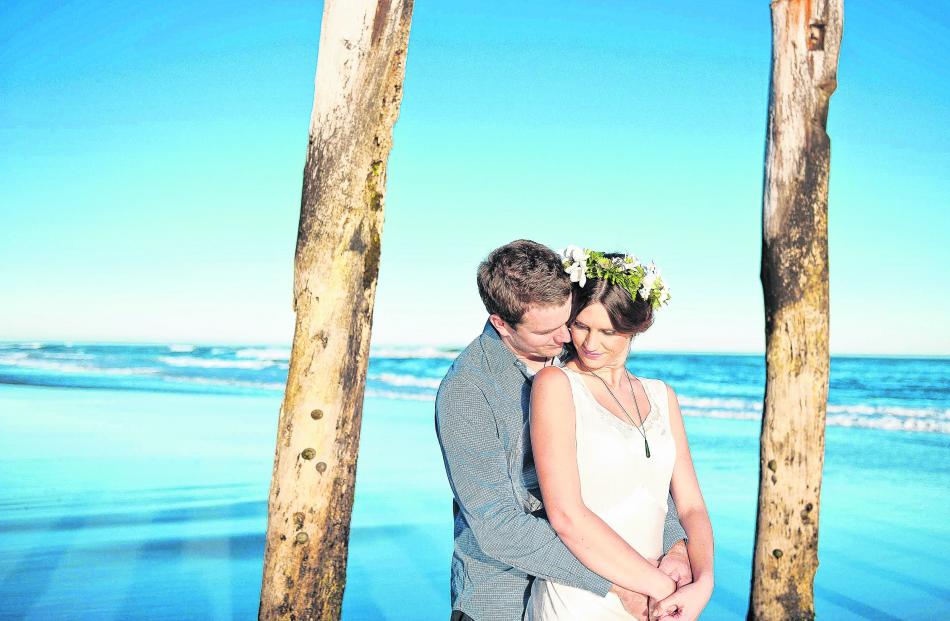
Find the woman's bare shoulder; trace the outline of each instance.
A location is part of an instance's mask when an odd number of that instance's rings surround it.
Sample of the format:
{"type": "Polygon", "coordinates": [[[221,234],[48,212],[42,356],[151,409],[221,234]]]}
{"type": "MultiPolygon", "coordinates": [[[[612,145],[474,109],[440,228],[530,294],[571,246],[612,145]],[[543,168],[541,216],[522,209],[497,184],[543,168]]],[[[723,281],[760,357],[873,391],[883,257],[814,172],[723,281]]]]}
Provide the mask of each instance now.
{"type": "Polygon", "coordinates": [[[571,391],[570,381],[564,369],[556,367],[545,367],[538,372],[534,377],[532,383],[532,394],[535,399],[538,395],[549,396],[557,396],[570,395],[571,391]]]}
{"type": "Polygon", "coordinates": [[[551,366],[546,366],[536,373],[533,379],[533,384],[542,383],[562,384],[567,385],[569,381],[566,375],[566,370],[559,367],[551,366]]]}

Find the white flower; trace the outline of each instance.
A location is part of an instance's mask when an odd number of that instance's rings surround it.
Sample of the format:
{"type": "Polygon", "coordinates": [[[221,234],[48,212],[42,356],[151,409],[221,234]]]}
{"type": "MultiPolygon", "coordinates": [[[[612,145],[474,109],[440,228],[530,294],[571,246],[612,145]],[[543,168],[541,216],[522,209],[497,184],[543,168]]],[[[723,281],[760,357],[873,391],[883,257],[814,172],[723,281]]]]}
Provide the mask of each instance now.
{"type": "Polygon", "coordinates": [[[644,301],[648,299],[651,291],[657,278],[657,274],[648,268],[644,277],[641,281],[639,292],[644,301]]]}
{"type": "Polygon", "coordinates": [[[621,266],[624,270],[628,272],[632,272],[640,265],[638,260],[636,256],[630,255],[624,256],[623,262],[621,266]]]}
{"type": "Polygon", "coordinates": [[[573,264],[565,270],[569,275],[571,282],[578,282],[580,287],[584,287],[586,283],[586,264],[578,262],[573,264]]]}
{"type": "Polygon", "coordinates": [[[582,248],[577,246],[569,245],[564,252],[565,257],[576,263],[586,263],[589,256],[589,253],[582,248]]]}
{"type": "Polygon", "coordinates": [[[586,283],[587,260],[590,254],[584,249],[577,246],[570,245],[559,252],[565,265],[565,272],[570,275],[571,282],[577,282],[582,288],[586,283]]]}

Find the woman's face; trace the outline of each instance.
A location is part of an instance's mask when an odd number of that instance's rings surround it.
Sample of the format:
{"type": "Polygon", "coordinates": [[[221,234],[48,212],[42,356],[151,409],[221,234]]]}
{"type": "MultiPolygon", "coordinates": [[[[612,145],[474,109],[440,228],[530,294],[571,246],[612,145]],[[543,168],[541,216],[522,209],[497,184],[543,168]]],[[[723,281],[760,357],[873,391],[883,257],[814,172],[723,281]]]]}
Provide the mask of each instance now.
{"type": "Polygon", "coordinates": [[[604,306],[597,302],[586,307],[579,313],[570,327],[572,340],[580,361],[586,368],[593,370],[624,365],[629,352],[632,335],[619,333],[614,329],[604,306]]]}

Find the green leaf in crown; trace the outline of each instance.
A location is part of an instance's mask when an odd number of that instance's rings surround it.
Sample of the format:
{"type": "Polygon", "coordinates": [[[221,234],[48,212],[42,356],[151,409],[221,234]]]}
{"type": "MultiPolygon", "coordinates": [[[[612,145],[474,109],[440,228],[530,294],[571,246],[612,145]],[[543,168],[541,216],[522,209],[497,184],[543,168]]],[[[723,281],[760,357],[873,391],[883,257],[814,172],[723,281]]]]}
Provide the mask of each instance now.
{"type": "Polygon", "coordinates": [[[669,288],[664,284],[659,268],[652,262],[647,265],[641,264],[635,255],[625,255],[621,257],[607,257],[605,253],[573,246],[569,246],[560,252],[564,269],[570,276],[571,282],[576,282],[583,289],[588,279],[601,279],[626,289],[635,300],[638,295],[655,310],[668,303],[671,297],[669,288]]]}

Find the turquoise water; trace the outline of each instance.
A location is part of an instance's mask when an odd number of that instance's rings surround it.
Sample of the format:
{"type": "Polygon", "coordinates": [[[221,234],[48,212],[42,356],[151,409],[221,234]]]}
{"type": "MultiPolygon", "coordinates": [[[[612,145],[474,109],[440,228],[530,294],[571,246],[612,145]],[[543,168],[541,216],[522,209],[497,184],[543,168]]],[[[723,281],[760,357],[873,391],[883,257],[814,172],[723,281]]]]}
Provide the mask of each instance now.
{"type": "MultiPolygon", "coordinates": [[[[154,373],[150,385],[128,386],[147,374],[111,374],[77,364],[74,370],[0,366],[0,458],[0,619],[250,619],[256,616],[279,393],[252,373],[278,366],[269,363],[241,378],[217,381],[167,380],[154,373]],[[23,369],[34,374],[31,382],[9,380],[23,369]],[[41,371],[53,374],[58,386],[41,378],[41,371]]],[[[940,432],[838,425],[829,427],[820,521],[820,567],[815,586],[819,619],[861,619],[950,618],[950,506],[945,495],[950,486],[950,435],[940,432]]],[[[439,357],[375,359],[369,372],[376,377],[365,407],[344,612],[345,619],[447,619],[448,575],[452,543],[451,500],[433,430],[430,375],[447,364],[448,353],[439,357]]],[[[759,373],[751,357],[653,358],[671,377],[678,367],[709,392],[719,391],[715,409],[685,419],[716,536],[717,586],[703,619],[744,618],[748,596],[757,489],[758,421],[716,413],[727,400],[752,400],[751,380],[728,383],[726,376],[759,373]]],[[[866,367],[849,371],[865,384],[888,368],[915,386],[902,401],[896,380],[883,395],[865,394],[863,403],[850,404],[848,394],[836,397],[849,416],[923,418],[922,412],[938,423],[946,411],[946,370],[945,361],[853,361],[866,367]]],[[[111,368],[131,368],[127,358],[111,368]]],[[[219,372],[229,367],[201,367],[219,372]]]]}
{"type": "MultiPolygon", "coordinates": [[[[194,394],[281,395],[286,379],[290,349],[277,347],[39,343],[0,343],[0,384],[189,393],[194,394]]],[[[827,423],[836,426],[950,433],[950,358],[883,358],[832,357],[827,423]]],[[[747,420],[760,418],[765,371],[762,355],[634,353],[629,364],[639,374],[663,379],[675,387],[685,415],[747,420]]],[[[390,348],[373,350],[367,377],[367,395],[395,399],[432,400],[439,383],[458,351],[451,349],[390,348]]]]}

